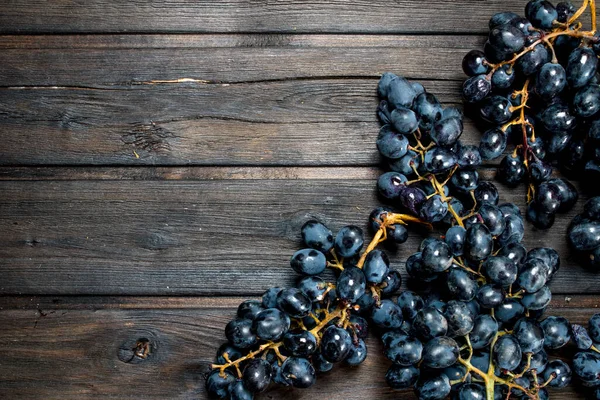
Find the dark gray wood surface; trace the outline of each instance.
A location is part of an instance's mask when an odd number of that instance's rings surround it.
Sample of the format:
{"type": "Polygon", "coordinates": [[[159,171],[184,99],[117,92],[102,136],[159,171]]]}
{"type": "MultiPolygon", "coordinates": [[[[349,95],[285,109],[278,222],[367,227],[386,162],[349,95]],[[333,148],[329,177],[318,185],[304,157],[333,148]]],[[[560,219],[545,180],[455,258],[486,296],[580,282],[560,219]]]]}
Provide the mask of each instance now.
{"type": "MultiPolygon", "coordinates": [[[[220,343],[224,341],[223,329],[242,299],[256,297],[269,286],[292,285],[296,277],[289,267],[289,258],[300,245],[299,228],[306,219],[317,216],[335,229],[351,223],[366,227],[368,213],[380,203],[373,186],[381,168],[374,142],[379,128],[375,113],[377,76],[388,70],[419,80],[446,105],[460,105],[461,60],[466,51],[484,44],[488,18],[497,11],[522,11],[526,1],[328,1],[112,1],[26,1],[4,1],[0,10],[0,399],[205,399],[203,377],[220,343]],[[131,350],[139,339],[149,339],[152,352],[147,360],[131,358],[131,350]]],[[[584,194],[574,211],[560,217],[552,229],[540,232],[528,225],[525,242],[529,247],[550,246],[559,249],[564,265],[553,283],[552,312],[582,323],[597,311],[600,277],[579,267],[565,246],[564,233],[567,222],[582,209],[587,183],[579,186],[584,194]]],[[[370,358],[359,369],[338,368],[309,390],[272,389],[258,399],[376,399],[413,398],[409,392],[394,393],[385,386],[384,375],[388,365],[374,336],[369,339],[370,358]]],[[[394,268],[404,271],[404,260],[415,251],[425,232],[412,232],[408,243],[390,251],[394,268]]],[[[512,201],[524,208],[524,188],[509,189],[500,185],[502,201],[512,201]]],[[[463,140],[477,144],[481,128],[467,118],[463,140]]],[[[553,394],[552,399],[580,399],[571,389],[553,394]]],[[[494,179],[493,162],[481,171],[483,179],[494,179]]]]}

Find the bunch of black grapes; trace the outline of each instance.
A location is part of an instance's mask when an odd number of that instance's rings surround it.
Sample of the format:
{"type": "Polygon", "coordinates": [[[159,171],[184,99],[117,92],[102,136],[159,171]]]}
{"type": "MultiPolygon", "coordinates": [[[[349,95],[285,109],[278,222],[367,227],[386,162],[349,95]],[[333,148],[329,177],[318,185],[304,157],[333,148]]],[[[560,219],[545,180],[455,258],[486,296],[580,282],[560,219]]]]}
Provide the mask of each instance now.
{"type": "Polygon", "coordinates": [[[398,210],[412,215],[422,221],[432,223],[442,222],[450,223],[454,221],[462,224],[461,219],[468,215],[474,216],[474,207],[487,201],[492,201],[498,198],[498,191],[491,182],[480,182],[477,168],[483,163],[479,147],[462,144],[460,140],[463,130],[463,115],[459,109],[452,107],[444,108],[433,94],[426,91],[421,84],[409,81],[392,73],[384,73],[379,82],[378,91],[381,100],[378,109],[378,114],[382,124],[377,141],[377,148],[391,171],[383,173],[378,180],[378,189],[381,196],[398,210]]]}
{"type": "Polygon", "coordinates": [[[550,282],[560,267],[558,252],[549,248],[537,248],[527,251],[520,242],[523,237],[521,232],[509,235],[503,234],[507,220],[522,219],[518,209],[510,203],[497,207],[486,204],[481,208],[498,211],[496,215],[481,222],[469,223],[466,228],[457,225],[450,227],[442,238],[428,238],[422,242],[419,251],[408,258],[406,268],[411,280],[415,281],[422,294],[406,290],[397,297],[397,305],[402,311],[404,321],[398,329],[391,329],[382,336],[385,354],[393,363],[386,375],[387,384],[396,389],[414,388],[419,400],[441,400],[451,395],[456,399],[516,398],[529,399],[548,399],[547,387],[564,388],[571,380],[571,367],[561,359],[549,359],[547,352],[562,347],[570,341],[570,325],[566,319],[559,317],[541,317],[551,300],[550,282]]]}
{"type": "Polygon", "coordinates": [[[600,177],[600,85],[596,74],[600,49],[600,36],[596,34],[595,3],[585,0],[580,10],[567,1],[555,6],[544,0],[534,0],[527,3],[524,17],[508,12],[498,13],[491,18],[489,24],[489,37],[482,51],[472,50],[463,59],[463,70],[470,78],[463,84],[463,95],[468,104],[490,128],[482,136],[480,154],[484,160],[496,159],[506,152],[508,142],[516,144],[500,162],[497,177],[511,187],[525,180],[528,186],[528,200],[527,219],[542,230],[553,225],[555,214],[570,210],[578,197],[575,189],[568,181],[552,179],[553,166],[560,168],[568,177],[600,177]],[[584,30],[579,19],[591,3],[592,31],[584,30]]]}
{"type": "Polygon", "coordinates": [[[254,394],[266,390],[271,383],[305,389],[315,383],[317,373],[330,371],[336,362],[356,367],[367,357],[367,348],[364,341],[368,330],[367,320],[357,314],[357,309],[365,309],[365,302],[369,302],[370,318],[378,325],[388,327],[393,325],[394,315],[389,312],[392,303],[388,298],[399,289],[402,282],[399,272],[390,268],[389,258],[384,252],[377,250],[359,257],[364,242],[363,231],[357,226],[345,226],[335,235],[322,223],[311,219],[302,226],[301,233],[306,248],[297,251],[291,258],[291,268],[302,276],[295,287],[286,289],[274,287],[266,291],[260,300],[248,300],[239,305],[236,318],[227,324],[225,332],[228,341],[218,349],[216,361],[206,379],[206,389],[211,397],[236,400],[254,399],[254,394]],[[328,282],[320,276],[327,267],[339,272],[336,282],[328,282]]]}

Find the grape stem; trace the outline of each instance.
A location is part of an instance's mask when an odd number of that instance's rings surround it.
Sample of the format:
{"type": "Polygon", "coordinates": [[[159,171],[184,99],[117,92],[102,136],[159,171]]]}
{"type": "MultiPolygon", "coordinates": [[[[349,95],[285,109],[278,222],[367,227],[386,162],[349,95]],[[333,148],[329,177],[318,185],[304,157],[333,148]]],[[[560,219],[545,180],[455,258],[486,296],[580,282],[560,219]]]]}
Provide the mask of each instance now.
{"type": "MultiPolygon", "coordinates": [[[[510,397],[511,389],[515,389],[521,391],[531,398],[536,398],[536,392],[527,389],[513,382],[518,376],[512,377],[508,379],[501,378],[495,375],[495,367],[493,363],[493,349],[498,338],[499,337],[505,334],[505,332],[501,332],[496,334],[490,345],[490,358],[488,368],[488,372],[486,373],[472,365],[471,358],[473,351],[468,335],[465,338],[469,351],[469,356],[466,360],[459,355],[458,362],[460,363],[467,369],[467,373],[473,373],[479,376],[484,382],[486,389],[486,400],[494,400],[495,384],[506,385],[509,389],[508,395],[510,397]]],[[[529,356],[528,361],[531,360],[529,356]]]]}
{"type": "Polygon", "coordinates": [[[376,248],[379,244],[387,239],[387,228],[388,228],[395,224],[408,225],[408,222],[415,223],[427,226],[430,229],[432,229],[432,225],[426,222],[422,221],[418,218],[411,215],[405,214],[392,213],[390,212],[382,215],[380,219],[376,221],[380,226],[373,238],[357,263],[357,267],[362,269],[364,265],[367,255],[376,248]]]}

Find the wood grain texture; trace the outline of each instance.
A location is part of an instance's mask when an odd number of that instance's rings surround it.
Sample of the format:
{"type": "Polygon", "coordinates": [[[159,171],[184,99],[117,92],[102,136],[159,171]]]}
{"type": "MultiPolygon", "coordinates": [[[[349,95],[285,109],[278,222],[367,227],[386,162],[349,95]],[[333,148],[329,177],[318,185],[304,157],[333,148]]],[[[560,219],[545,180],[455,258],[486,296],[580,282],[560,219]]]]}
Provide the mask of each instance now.
{"type": "MultiPolygon", "coordinates": [[[[335,230],[348,223],[366,228],[368,213],[381,203],[376,194],[373,181],[348,178],[342,174],[333,179],[265,179],[164,181],[1,181],[0,186],[0,252],[4,265],[0,293],[6,294],[201,295],[221,295],[258,294],[273,285],[292,285],[296,277],[289,268],[289,258],[300,247],[299,234],[301,225],[312,216],[321,219],[335,230]]],[[[538,232],[528,224],[524,243],[529,247],[551,246],[559,250],[563,258],[563,269],[553,283],[554,293],[595,293],[600,283],[600,275],[585,272],[575,263],[566,247],[565,226],[581,208],[582,202],[574,210],[560,217],[552,229],[538,232]]],[[[402,270],[404,260],[415,251],[422,236],[413,232],[408,242],[391,253],[394,267],[402,270]]],[[[524,209],[523,187],[512,190],[502,187],[502,201],[512,201],[524,209]]]]}
{"type": "Polygon", "coordinates": [[[447,68],[450,64],[459,66],[465,54],[473,48],[482,48],[485,39],[481,36],[448,36],[300,35],[171,35],[89,36],[70,36],[9,36],[0,41],[0,86],[73,86],[110,87],[114,85],[132,85],[181,79],[196,80],[200,83],[231,83],[274,80],[338,77],[377,77],[392,67],[405,76],[417,79],[464,80],[461,68],[447,68]]]}
{"type": "MultiPolygon", "coordinates": [[[[372,166],[379,162],[375,142],[380,126],[376,116],[376,79],[326,79],[249,83],[230,85],[200,85],[192,83],[139,86],[132,89],[103,90],[68,88],[10,89],[0,90],[0,165],[284,165],[372,166]]],[[[460,103],[460,81],[423,81],[427,88],[438,95],[439,99],[447,105],[460,103]]],[[[472,121],[466,120],[463,139],[467,143],[478,143],[481,133],[472,121]]]]}
{"type": "Polygon", "coordinates": [[[394,2],[359,0],[343,1],[333,0],[272,1],[226,0],[216,1],[157,1],[141,2],[94,0],[83,3],[71,0],[47,2],[39,0],[24,1],[9,1],[0,11],[0,32],[6,33],[135,32],[278,32],[282,33],[299,32],[367,32],[371,33],[480,32],[486,31],[488,18],[498,11],[511,11],[523,13],[524,2],[515,0],[496,0],[481,2],[462,0],[450,0],[431,2],[426,5],[417,0],[401,0],[394,2]]]}
{"type": "MultiPolygon", "coordinates": [[[[49,164],[98,165],[373,165],[377,162],[373,139],[379,128],[375,113],[377,76],[402,64],[401,72],[408,77],[436,79],[423,82],[446,104],[459,104],[462,71],[438,66],[459,64],[464,53],[482,43],[481,37],[460,36],[289,35],[140,35],[70,36],[4,36],[0,41],[0,108],[0,165],[49,164]]],[[[476,142],[479,133],[472,123],[467,123],[465,138],[476,142]]]]}
{"type": "MultiPolygon", "coordinates": [[[[155,298],[147,309],[141,300],[136,307],[125,309],[85,309],[86,299],[71,300],[69,305],[31,309],[4,309],[0,311],[0,352],[3,356],[0,362],[0,397],[14,399],[79,399],[83,398],[156,399],[206,399],[203,377],[213,359],[219,345],[225,341],[223,331],[226,324],[235,314],[235,309],[240,299],[222,298],[216,307],[213,302],[192,301],[193,307],[182,309],[186,301],[179,301],[175,309],[152,307],[162,301],[155,298]],[[151,353],[147,359],[132,357],[131,351],[139,339],[150,340],[151,353]]],[[[372,332],[367,342],[369,357],[359,368],[350,368],[337,365],[331,373],[319,376],[314,387],[304,390],[294,390],[274,387],[265,393],[257,396],[257,400],[288,398],[298,400],[320,398],[335,400],[358,399],[415,399],[410,391],[395,392],[387,388],[384,378],[389,362],[383,357],[380,342],[372,332]]],[[[558,312],[574,323],[585,323],[596,310],[573,301],[570,308],[561,308],[558,312]]],[[[552,393],[552,400],[583,399],[571,388],[552,393]]],[[[548,316],[555,311],[549,308],[548,316]]]]}

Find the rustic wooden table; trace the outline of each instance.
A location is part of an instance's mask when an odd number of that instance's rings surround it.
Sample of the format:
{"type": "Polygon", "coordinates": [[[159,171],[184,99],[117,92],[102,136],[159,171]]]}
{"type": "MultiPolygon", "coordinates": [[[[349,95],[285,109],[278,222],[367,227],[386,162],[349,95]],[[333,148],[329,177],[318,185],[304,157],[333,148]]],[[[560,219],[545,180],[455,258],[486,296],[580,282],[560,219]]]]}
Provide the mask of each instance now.
{"type": "MultiPolygon", "coordinates": [[[[0,399],[51,399],[120,398],[189,399],[206,398],[202,377],[224,337],[223,329],[241,300],[259,296],[267,287],[294,283],[288,259],[299,246],[299,227],[310,216],[317,216],[335,229],[350,223],[366,226],[368,212],[379,204],[373,188],[379,161],[374,142],[378,131],[376,85],[380,73],[390,70],[421,81],[446,104],[460,104],[461,59],[468,50],[482,46],[489,16],[501,10],[522,12],[525,0],[453,1],[369,0],[229,1],[30,1],[6,2],[0,6],[0,356],[0,399]],[[149,340],[150,354],[145,360],[131,356],[139,339],[149,340]]],[[[581,209],[582,202],[547,232],[527,228],[527,246],[553,246],[561,251],[563,268],[553,283],[553,311],[581,323],[597,310],[600,277],[578,268],[565,246],[564,231],[568,220],[581,209]]],[[[376,338],[370,338],[370,357],[359,369],[337,368],[309,390],[272,389],[258,399],[378,399],[413,398],[409,392],[395,393],[385,387],[384,376],[387,366],[376,338]]],[[[403,260],[416,249],[421,237],[414,233],[392,258],[394,267],[403,271],[403,260]]],[[[501,187],[503,199],[524,205],[524,191],[501,187]]],[[[465,141],[476,143],[480,134],[472,121],[466,121],[465,141]]],[[[552,398],[577,398],[570,389],[552,398]]],[[[491,180],[494,171],[491,165],[483,174],[491,180]]]]}

